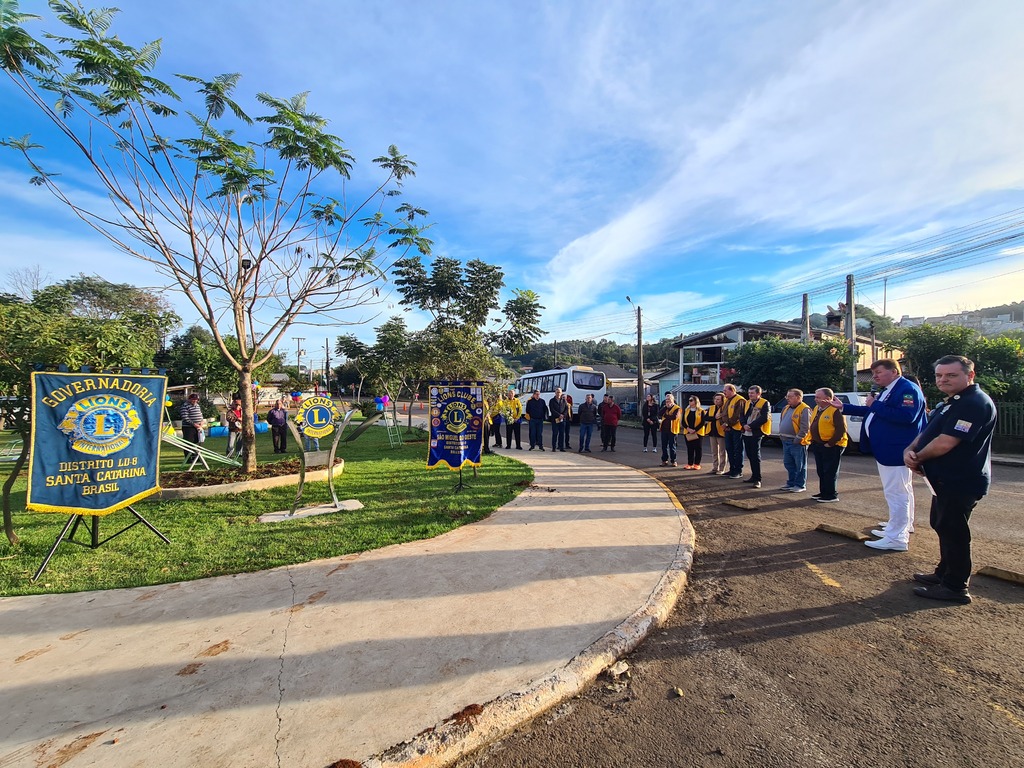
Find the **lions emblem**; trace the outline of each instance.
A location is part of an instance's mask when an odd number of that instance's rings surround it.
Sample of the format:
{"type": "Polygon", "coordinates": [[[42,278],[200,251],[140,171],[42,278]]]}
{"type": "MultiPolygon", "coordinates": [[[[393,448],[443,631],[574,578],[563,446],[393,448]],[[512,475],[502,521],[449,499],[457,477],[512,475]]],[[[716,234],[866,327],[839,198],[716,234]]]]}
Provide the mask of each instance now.
{"type": "Polygon", "coordinates": [[[129,445],[141,421],[131,401],[118,395],[102,394],[83,398],[72,404],[58,427],[68,438],[72,448],[77,451],[91,455],[104,456],[120,451],[129,445]]]}

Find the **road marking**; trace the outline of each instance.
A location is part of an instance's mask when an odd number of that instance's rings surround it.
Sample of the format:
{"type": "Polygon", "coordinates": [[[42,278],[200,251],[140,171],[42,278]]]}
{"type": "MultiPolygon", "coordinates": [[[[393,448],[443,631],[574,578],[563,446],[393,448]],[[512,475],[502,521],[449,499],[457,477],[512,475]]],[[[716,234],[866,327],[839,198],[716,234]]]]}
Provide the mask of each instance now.
{"type": "Polygon", "coordinates": [[[805,561],[804,563],[811,572],[813,573],[827,586],[842,589],[841,584],[828,576],[824,571],[817,566],[809,562],[805,561]]]}
{"type": "Polygon", "coordinates": [[[1006,717],[1012,723],[1022,729],[1024,729],[1024,720],[1023,720],[1005,708],[998,704],[993,702],[987,702],[989,706],[1006,717]]]}

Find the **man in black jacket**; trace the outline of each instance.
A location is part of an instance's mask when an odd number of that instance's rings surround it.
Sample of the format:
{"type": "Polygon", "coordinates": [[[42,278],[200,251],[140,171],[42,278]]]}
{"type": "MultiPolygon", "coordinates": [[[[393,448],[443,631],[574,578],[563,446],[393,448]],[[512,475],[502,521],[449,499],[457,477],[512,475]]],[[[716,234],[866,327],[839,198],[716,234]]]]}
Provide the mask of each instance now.
{"type": "Polygon", "coordinates": [[[540,396],[540,391],[535,389],[525,406],[525,414],[529,424],[529,432],[530,450],[537,448],[544,452],[543,439],[543,425],[548,413],[547,405],[540,396]]]}
{"type": "Polygon", "coordinates": [[[552,445],[553,451],[565,451],[566,435],[566,422],[569,411],[569,405],[561,388],[556,388],[554,397],[548,403],[549,412],[552,425],[552,445]]]}

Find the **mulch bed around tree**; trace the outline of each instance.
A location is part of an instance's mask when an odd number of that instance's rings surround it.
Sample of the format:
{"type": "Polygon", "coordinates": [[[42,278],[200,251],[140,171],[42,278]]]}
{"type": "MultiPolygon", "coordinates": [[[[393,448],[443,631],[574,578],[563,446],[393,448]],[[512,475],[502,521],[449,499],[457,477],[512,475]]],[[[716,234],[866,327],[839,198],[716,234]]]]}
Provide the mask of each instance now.
{"type": "MultiPolygon", "coordinates": [[[[199,471],[190,471],[162,472],[160,478],[162,487],[169,488],[201,487],[290,475],[298,475],[302,461],[297,458],[258,465],[254,472],[248,474],[237,468],[229,467],[199,471]]],[[[336,459],[335,464],[343,463],[341,459],[336,459]]]]}

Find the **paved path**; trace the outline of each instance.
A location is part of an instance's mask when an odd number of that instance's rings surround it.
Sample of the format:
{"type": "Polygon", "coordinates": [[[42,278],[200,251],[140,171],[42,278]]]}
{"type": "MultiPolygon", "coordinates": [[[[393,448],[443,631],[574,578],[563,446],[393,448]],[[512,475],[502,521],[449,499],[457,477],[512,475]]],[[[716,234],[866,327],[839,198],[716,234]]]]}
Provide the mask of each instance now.
{"type": "Polygon", "coordinates": [[[632,647],[670,609],[690,567],[693,529],[659,483],[637,471],[569,453],[512,452],[536,471],[536,485],[486,520],[433,539],[362,554],[250,574],[130,590],[0,599],[0,766],[258,766],[321,767],[346,759],[373,765],[401,765],[429,756],[421,765],[449,759],[580,688],[615,657],[632,647]]]}

